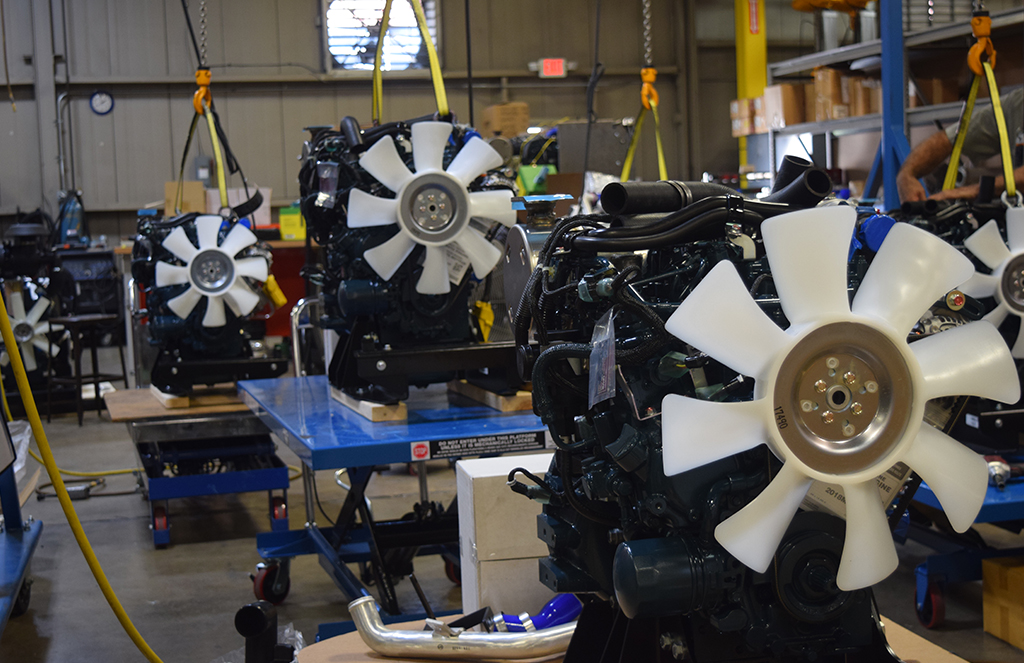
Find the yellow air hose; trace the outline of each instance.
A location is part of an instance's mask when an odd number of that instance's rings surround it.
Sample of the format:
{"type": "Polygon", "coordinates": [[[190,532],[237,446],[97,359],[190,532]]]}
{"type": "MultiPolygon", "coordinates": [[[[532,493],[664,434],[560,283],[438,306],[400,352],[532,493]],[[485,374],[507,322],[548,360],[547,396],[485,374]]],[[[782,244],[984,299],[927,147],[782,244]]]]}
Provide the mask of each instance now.
{"type": "MultiPolygon", "coordinates": [[[[146,642],[131,621],[110,584],[91,546],[73,506],[49,445],[30,387],[20,353],[12,351],[9,355],[21,398],[49,476],[67,520],[86,561],[108,603],[125,631],[145,658],[152,663],[161,663],[161,660],[146,642]]],[[[0,333],[8,349],[18,347],[5,304],[0,297],[0,333]]]]}

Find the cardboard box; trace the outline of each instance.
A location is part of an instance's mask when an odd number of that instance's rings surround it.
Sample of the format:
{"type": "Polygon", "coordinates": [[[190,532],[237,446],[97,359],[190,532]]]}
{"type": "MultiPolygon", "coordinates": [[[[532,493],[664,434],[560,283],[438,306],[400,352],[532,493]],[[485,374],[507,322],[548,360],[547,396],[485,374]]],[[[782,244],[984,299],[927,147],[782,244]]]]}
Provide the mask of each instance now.
{"type": "Polygon", "coordinates": [[[768,127],[772,129],[780,129],[804,122],[804,113],[805,105],[803,85],[782,84],[765,87],[764,104],[768,127]]]}
{"type": "MultiPolygon", "coordinates": [[[[197,181],[184,181],[180,213],[197,212],[201,213],[206,212],[206,196],[203,182],[197,181]]],[[[176,215],[175,206],[175,199],[178,183],[174,181],[165,183],[164,215],[169,218],[176,215]]]]}
{"type": "MultiPolygon", "coordinates": [[[[271,200],[272,188],[258,187],[259,192],[263,198],[261,206],[255,210],[251,216],[254,227],[271,227],[271,200]]],[[[244,188],[229,188],[227,192],[229,206],[233,208],[247,201],[251,196],[255,195],[256,187],[249,187],[249,197],[247,197],[244,188]]],[[[220,206],[219,189],[207,189],[205,193],[206,197],[206,205],[205,210],[199,210],[211,214],[219,214],[220,206]]]]}
{"type": "Polygon", "coordinates": [[[279,209],[279,222],[281,239],[290,241],[297,240],[305,240],[306,236],[306,227],[305,220],[298,207],[288,207],[279,209]]]}
{"type": "Polygon", "coordinates": [[[755,134],[762,134],[767,133],[768,129],[765,101],[765,97],[761,96],[751,100],[752,116],[752,132],[755,134]]]}
{"type": "Polygon", "coordinates": [[[541,505],[511,491],[507,484],[508,473],[514,468],[522,467],[543,478],[551,463],[552,453],[534,454],[459,461],[456,465],[456,479],[459,507],[459,527],[463,608],[467,613],[489,604],[494,610],[509,612],[536,611],[553,596],[552,592],[539,581],[538,559],[548,555],[548,547],[537,536],[537,517],[541,511],[541,505]]]}
{"type": "Polygon", "coordinates": [[[869,79],[859,77],[855,79],[851,79],[850,88],[850,117],[856,117],[871,114],[871,102],[870,87],[867,86],[869,79]]]}
{"type": "Polygon", "coordinates": [[[881,81],[875,79],[871,79],[861,84],[869,88],[870,102],[870,113],[882,113],[882,92],[881,81]]]}
{"type": "Polygon", "coordinates": [[[843,95],[842,74],[837,70],[826,67],[820,67],[814,70],[815,82],[815,121],[822,121],[836,119],[833,107],[843,105],[843,95]]]}
{"type": "Polygon", "coordinates": [[[752,118],[748,117],[743,117],[739,118],[731,119],[731,132],[733,137],[739,137],[751,135],[753,132],[753,125],[752,118]]]}
{"type": "Polygon", "coordinates": [[[815,86],[813,82],[803,84],[804,98],[804,121],[807,122],[815,121],[815,103],[816,99],[815,86]]]}
{"type": "Polygon", "coordinates": [[[753,111],[750,99],[738,99],[730,101],[730,119],[750,118],[753,114],[753,111]]]}
{"type": "Polygon", "coordinates": [[[996,558],[983,560],[983,623],[985,632],[995,636],[1019,648],[1024,649],[1024,558],[996,558]]]}
{"type": "Polygon", "coordinates": [[[959,86],[956,80],[937,78],[932,78],[928,79],[918,79],[917,84],[919,89],[929,104],[933,105],[938,104],[954,102],[959,101],[959,86]]]}
{"type": "Polygon", "coordinates": [[[481,134],[485,137],[501,135],[509,138],[520,135],[525,134],[530,125],[530,116],[529,105],[524,102],[511,102],[489,106],[484,109],[481,122],[478,127],[481,134]]]}

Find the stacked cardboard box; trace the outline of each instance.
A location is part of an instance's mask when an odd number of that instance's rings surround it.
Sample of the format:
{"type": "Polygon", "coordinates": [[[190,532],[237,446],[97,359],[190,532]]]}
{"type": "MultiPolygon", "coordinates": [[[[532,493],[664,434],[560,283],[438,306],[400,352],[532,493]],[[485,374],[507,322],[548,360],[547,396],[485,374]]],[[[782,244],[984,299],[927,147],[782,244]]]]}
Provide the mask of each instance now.
{"type": "Polygon", "coordinates": [[[764,93],[764,104],[767,128],[774,129],[780,129],[805,122],[805,111],[804,86],[800,84],[780,84],[766,87],[764,93]]]}
{"type": "Polygon", "coordinates": [[[730,102],[730,117],[732,129],[732,137],[738,137],[747,136],[753,134],[753,107],[750,99],[737,99],[730,102]]]}
{"type": "Polygon", "coordinates": [[[466,614],[488,605],[496,612],[518,614],[525,611],[533,614],[554,596],[551,590],[541,583],[538,559],[548,555],[547,545],[537,537],[537,517],[541,511],[541,505],[511,491],[507,484],[508,473],[514,468],[521,467],[541,477],[545,475],[552,457],[550,453],[458,461],[456,467],[463,609],[466,614]]]}
{"type": "Polygon", "coordinates": [[[1019,648],[1024,649],[1024,558],[998,558],[982,560],[983,579],[983,623],[985,631],[1019,648]]]}
{"type": "Polygon", "coordinates": [[[481,122],[479,126],[480,133],[485,137],[498,136],[513,137],[525,134],[530,125],[530,112],[529,105],[524,102],[510,102],[490,106],[484,109],[481,122]]]}

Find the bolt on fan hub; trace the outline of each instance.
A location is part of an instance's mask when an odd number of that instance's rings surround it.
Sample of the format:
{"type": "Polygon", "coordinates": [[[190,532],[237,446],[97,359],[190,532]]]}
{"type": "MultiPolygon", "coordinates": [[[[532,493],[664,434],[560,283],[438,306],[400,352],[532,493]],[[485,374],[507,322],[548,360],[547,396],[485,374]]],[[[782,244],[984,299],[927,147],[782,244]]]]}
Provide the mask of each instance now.
{"type": "Polygon", "coordinates": [[[1019,315],[1024,313],[1024,254],[1015,257],[1008,263],[1003,272],[1000,291],[1004,302],[1019,315]]]}
{"type": "Polygon", "coordinates": [[[206,293],[217,293],[232,283],[234,275],[234,266],[231,258],[221,251],[211,249],[200,252],[191,263],[190,270],[190,275],[193,282],[198,289],[206,293]]]}
{"type": "Polygon", "coordinates": [[[404,187],[399,197],[399,218],[401,225],[417,242],[430,246],[441,246],[455,239],[467,225],[469,220],[467,194],[465,189],[456,179],[444,172],[429,172],[417,176],[404,187]]]}
{"type": "Polygon", "coordinates": [[[884,459],[899,443],[910,422],[913,399],[911,372],[901,352],[884,334],[864,324],[845,322],[826,325],[813,331],[799,341],[782,362],[774,390],[775,426],[782,440],[791,453],[808,467],[825,474],[850,474],[866,469],[884,459]]]}

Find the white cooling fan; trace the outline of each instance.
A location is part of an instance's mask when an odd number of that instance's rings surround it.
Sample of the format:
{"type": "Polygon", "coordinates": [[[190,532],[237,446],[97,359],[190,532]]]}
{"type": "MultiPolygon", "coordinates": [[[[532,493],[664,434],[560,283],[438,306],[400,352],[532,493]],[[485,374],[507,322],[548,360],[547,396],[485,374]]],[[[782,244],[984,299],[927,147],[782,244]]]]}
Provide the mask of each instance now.
{"type": "MultiPolygon", "coordinates": [[[[55,324],[51,326],[41,320],[49,309],[51,302],[47,297],[39,296],[30,311],[26,313],[23,294],[19,289],[9,294],[9,313],[13,332],[18,345],[26,372],[37,370],[38,366],[35,356],[35,348],[54,357],[59,350],[50,343],[46,334],[50,331],[59,331],[64,329],[63,325],[55,324]]],[[[0,365],[5,367],[11,362],[6,347],[0,354],[0,365]]]]}
{"type": "Polygon", "coordinates": [[[764,243],[783,310],[791,325],[783,331],[758,307],[730,261],[717,264],[667,321],[668,331],[755,382],[754,401],[734,403],[708,402],[671,394],[663,400],[664,472],[672,476],[766,443],[785,464],[760,495],[716,528],[715,537],[732,555],[754,570],[765,573],[787,528],[813,480],[842,485],[847,511],[846,539],[836,582],[843,591],[866,587],[883,579],[897,567],[897,556],[874,479],[901,460],[928,482],[957,532],[969,528],[980,509],[987,487],[987,468],[984,459],[930,425],[922,425],[926,400],[945,396],[970,394],[1013,403],[1019,398],[1020,386],[1009,350],[994,326],[981,320],[907,344],[907,336],[922,314],[937,300],[969,277],[974,268],[967,258],[935,236],[902,222],[893,226],[862,281],[851,308],[847,287],[847,253],[857,217],[852,207],[808,209],[769,219],[762,226],[764,243]]]}
{"type": "Polygon", "coordinates": [[[348,227],[357,228],[398,224],[400,232],[386,242],[365,252],[364,259],[384,279],[390,279],[417,244],[426,247],[423,269],[415,290],[422,294],[444,294],[451,291],[445,247],[454,242],[468,255],[476,276],[481,279],[492,270],[501,257],[501,251],[468,223],[472,216],[495,220],[512,227],[517,218],[511,207],[512,192],[507,190],[469,192],[466,187],[483,172],[501,166],[502,157],[482,139],[474,137],[467,141],[452,161],[447,170],[443,170],[443,153],[452,131],[452,124],[440,122],[421,122],[412,125],[412,143],[415,174],[410,171],[402,160],[391,137],[383,137],[360,157],[359,163],[369,173],[397,195],[394,199],[379,198],[356,188],[350,192],[347,221],[348,227]]]}
{"type": "Polygon", "coordinates": [[[991,220],[965,240],[964,245],[992,271],[991,275],[976,273],[960,287],[965,293],[974,297],[994,297],[998,305],[983,318],[998,327],[1010,314],[1022,319],[1021,329],[1011,349],[1014,358],[1024,358],[1024,208],[1009,208],[1006,212],[1006,225],[1009,248],[1003,240],[996,222],[991,220]]]}
{"type": "Polygon", "coordinates": [[[195,219],[199,248],[194,246],[181,226],[174,229],[162,242],[162,246],[183,262],[184,267],[161,261],[156,263],[155,287],[189,284],[189,288],[180,295],[168,301],[167,306],[179,317],[185,320],[203,297],[208,301],[201,326],[213,328],[223,326],[227,323],[224,307],[225,301],[237,317],[249,316],[261,300],[242,276],[265,282],[269,274],[267,261],[264,257],[236,258],[237,253],[257,243],[257,237],[243,225],[236,222],[218,247],[218,234],[224,218],[214,215],[203,215],[195,219]]]}

